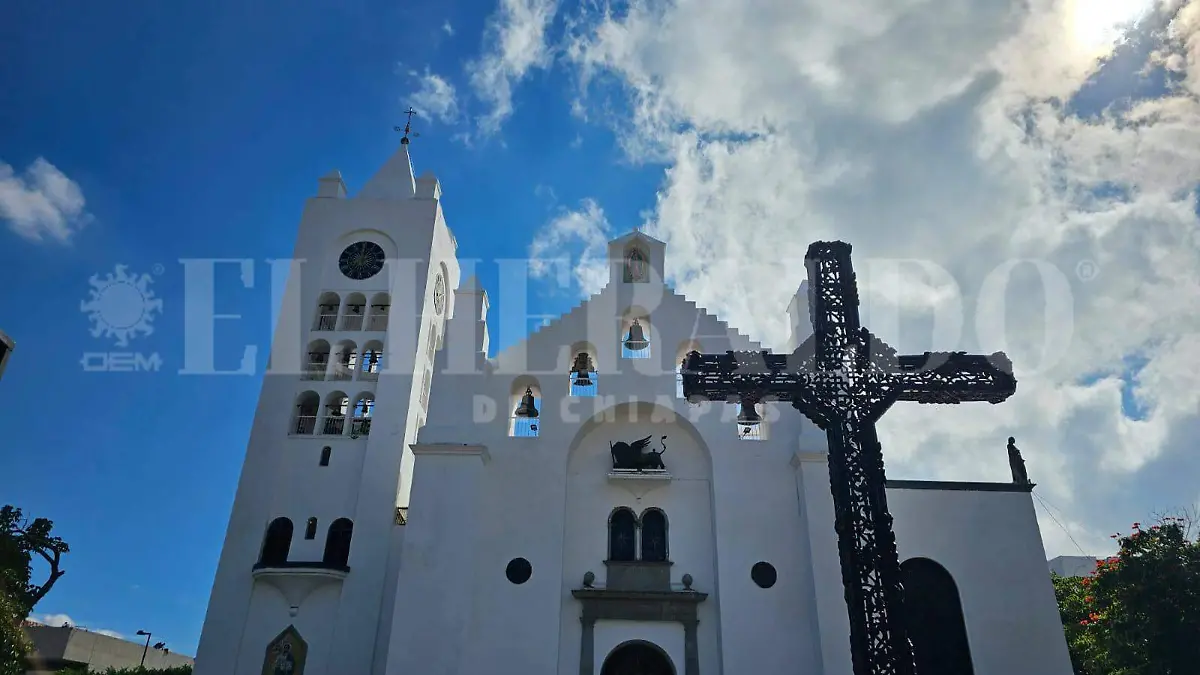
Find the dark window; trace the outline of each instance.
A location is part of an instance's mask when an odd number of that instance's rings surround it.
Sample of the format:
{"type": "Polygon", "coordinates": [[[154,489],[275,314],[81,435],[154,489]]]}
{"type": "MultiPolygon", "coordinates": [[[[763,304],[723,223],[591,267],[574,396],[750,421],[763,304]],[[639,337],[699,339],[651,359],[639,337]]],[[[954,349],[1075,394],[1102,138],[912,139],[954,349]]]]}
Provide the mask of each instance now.
{"type": "Polygon", "coordinates": [[[773,565],[769,563],[760,561],[752,566],[751,573],[751,577],[755,584],[762,588],[767,589],[772,587],[777,582],[777,572],[773,565]]]}
{"type": "Polygon", "coordinates": [[[306,525],[304,536],[305,540],[312,540],[315,538],[318,523],[317,518],[313,517],[308,519],[306,525]]]}
{"type": "Polygon", "coordinates": [[[667,533],[667,520],[665,514],[657,509],[650,509],[642,514],[641,531],[641,560],[646,561],[662,562],[668,560],[667,533]]]}
{"type": "Polygon", "coordinates": [[[973,670],[969,646],[959,594],[955,582],[947,570],[936,562],[925,558],[912,558],[901,564],[901,579],[904,589],[905,619],[913,649],[918,673],[922,675],[972,675],[973,670]]]}
{"type": "Polygon", "coordinates": [[[329,465],[331,456],[331,446],[326,446],[322,448],[320,456],[319,465],[323,467],[329,465]]]}
{"type": "Polygon", "coordinates": [[[270,523],[267,529],[259,562],[266,565],[281,565],[286,563],[293,533],[293,523],[287,518],[277,518],[270,523]]]}
{"type": "Polygon", "coordinates": [[[341,518],[334,521],[330,526],[327,536],[323,558],[323,563],[328,566],[339,567],[347,567],[352,538],[353,524],[349,519],[341,518]]]}
{"type": "Polygon", "coordinates": [[[511,583],[519,585],[525,583],[531,577],[532,569],[531,565],[527,559],[519,557],[511,560],[506,567],[505,573],[507,578],[511,583]]]}
{"type": "Polygon", "coordinates": [[[633,561],[635,557],[635,547],[636,517],[632,511],[626,508],[620,508],[610,516],[609,527],[609,561],[633,561]]]}

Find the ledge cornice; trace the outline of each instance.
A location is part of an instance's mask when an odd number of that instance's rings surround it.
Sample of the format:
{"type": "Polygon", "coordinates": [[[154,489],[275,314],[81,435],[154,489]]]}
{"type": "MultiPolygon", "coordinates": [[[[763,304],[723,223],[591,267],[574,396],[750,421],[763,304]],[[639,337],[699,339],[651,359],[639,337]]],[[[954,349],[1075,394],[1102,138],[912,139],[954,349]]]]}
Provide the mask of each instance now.
{"type": "Polygon", "coordinates": [[[472,456],[479,457],[484,464],[490,461],[490,455],[486,446],[478,444],[444,443],[414,443],[409,446],[415,455],[444,455],[468,457],[472,456]]]}

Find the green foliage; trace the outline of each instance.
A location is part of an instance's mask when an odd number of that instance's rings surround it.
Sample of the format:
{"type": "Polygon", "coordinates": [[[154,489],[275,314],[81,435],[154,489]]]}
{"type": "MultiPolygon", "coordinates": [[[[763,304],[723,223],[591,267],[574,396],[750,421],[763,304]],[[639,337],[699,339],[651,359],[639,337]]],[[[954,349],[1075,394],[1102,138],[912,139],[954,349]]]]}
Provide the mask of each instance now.
{"type": "Polygon", "coordinates": [[[0,591],[0,675],[22,675],[25,671],[25,656],[31,651],[31,646],[21,626],[20,609],[19,605],[6,594],[0,591]]]}
{"type": "Polygon", "coordinates": [[[53,522],[43,517],[28,521],[20,509],[7,505],[0,507],[0,591],[7,590],[17,606],[19,619],[24,619],[37,603],[47,594],[54,584],[65,572],[60,568],[61,556],[69,551],[68,545],[59,537],[52,535],[53,522]],[[36,554],[50,567],[45,581],[40,584],[31,583],[33,559],[36,554]]]}
{"type": "Polygon", "coordinates": [[[89,670],[72,669],[60,670],[54,675],[192,675],[192,665],[173,665],[173,667],[167,668],[110,668],[106,670],[89,670]]]}
{"type": "Polygon", "coordinates": [[[1076,675],[1194,675],[1200,658],[1200,542],[1189,540],[1187,521],[1169,516],[1146,530],[1137,522],[1128,536],[1112,535],[1119,541],[1120,549],[1116,556],[1100,561],[1094,574],[1084,578],[1053,577],[1054,586],[1076,675]]]}

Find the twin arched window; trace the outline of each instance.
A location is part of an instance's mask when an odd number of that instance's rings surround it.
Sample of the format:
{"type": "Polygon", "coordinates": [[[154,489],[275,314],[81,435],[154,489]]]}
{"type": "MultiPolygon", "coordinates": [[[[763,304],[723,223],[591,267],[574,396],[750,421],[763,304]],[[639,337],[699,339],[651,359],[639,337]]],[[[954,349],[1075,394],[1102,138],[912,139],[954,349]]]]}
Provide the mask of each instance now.
{"type": "MultiPolygon", "coordinates": [[[[284,516],[273,520],[268,526],[260,556],[259,564],[267,567],[287,565],[293,533],[293,522],[284,516]]],[[[326,566],[334,568],[347,568],[353,531],[353,522],[345,518],[339,518],[332,523],[328,529],[322,562],[326,566]]],[[[316,530],[316,518],[309,518],[306,524],[306,538],[313,538],[307,534],[316,530]]]]}
{"type": "Polygon", "coordinates": [[[651,508],[644,511],[639,519],[629,507],[620,507],[611,514],[609,522],[609,550],[608,561],[629,561],[664,562],[668,560],[668,523],[664,512],[656,508],[651,508]]]}

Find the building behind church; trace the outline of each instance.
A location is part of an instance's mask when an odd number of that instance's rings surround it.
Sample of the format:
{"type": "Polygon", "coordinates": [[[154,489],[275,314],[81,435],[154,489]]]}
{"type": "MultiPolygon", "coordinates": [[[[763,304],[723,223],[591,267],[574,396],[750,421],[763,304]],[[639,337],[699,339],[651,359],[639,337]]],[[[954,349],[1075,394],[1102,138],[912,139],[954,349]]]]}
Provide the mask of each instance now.
{"type": "MultiPolygon", "coordinates": [[[[838,555],[824,433],[786,405],[685,401],[676,368],[687,351],[759,350],[761,346],[663,283],[666,244],[638,231],[608,244],[609,280],[603,290],[517,344],[491,355],[487,325],[490,297],[457,258],[457,241],[445,221],[440,183],[431,173],[414,176],[406,138],[398,152],[352,198],[337,171],[321,178],[303,213],[289,279],[197,655],[196,675],[506,675],[510,673],[689,675],[768,673],[850,674],[849,627],[838,555]]],[[[1070,675],[1071,668],[1028,483],[891,481],[886,489],[903,568],[911,637],[925,675],[1070,675]]],[[[811,333],[803,286],[787,308],[793,348],[811,333]]]]}
{"type": "Polygon", "coordinates": [[[138,667],[144,663],[147,668],[156,669],[194,664],[191,657],[169,651],[166,647],[154,648],[141,642],[134,642],[115,636],[69,625],[53,626],[27,620],[22,627],[35,650],[28,657],[31,668],[25,675],[51,675],[67,668],[82,669],[101,673],[110,668],[122,669],[138,667]]]}

